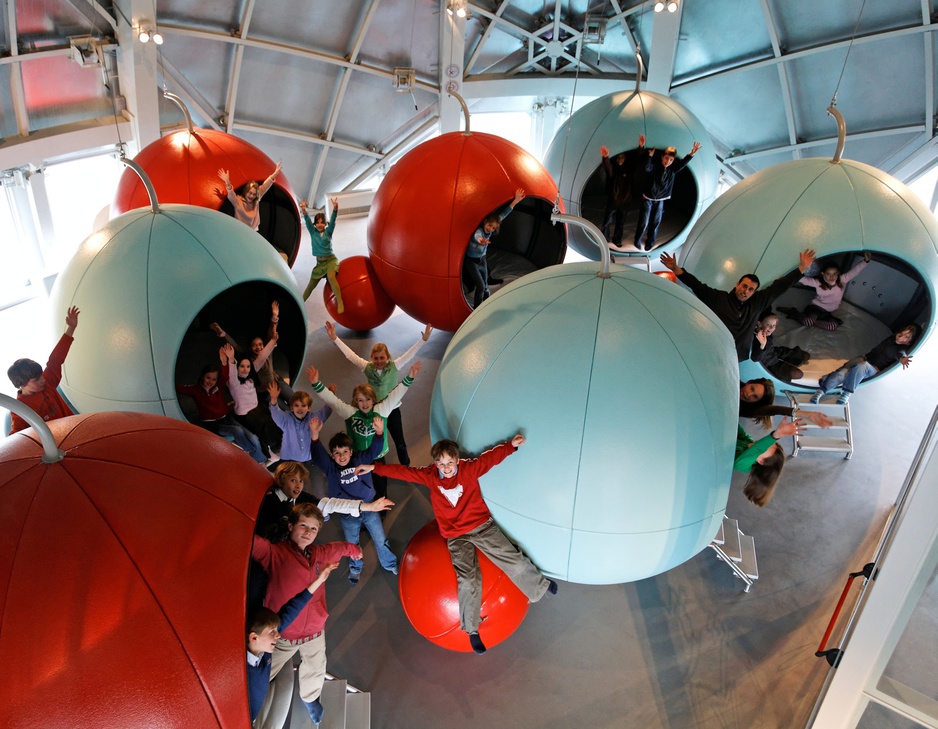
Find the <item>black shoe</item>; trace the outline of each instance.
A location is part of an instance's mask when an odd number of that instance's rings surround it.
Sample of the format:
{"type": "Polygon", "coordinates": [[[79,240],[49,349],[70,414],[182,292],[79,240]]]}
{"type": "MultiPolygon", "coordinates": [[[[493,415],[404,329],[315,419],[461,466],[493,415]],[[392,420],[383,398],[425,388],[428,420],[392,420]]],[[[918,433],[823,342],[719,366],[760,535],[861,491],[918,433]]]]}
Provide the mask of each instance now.
{"type": "Polygon", "coordinates": [[[491,276],[489,276],[487,282],[488,285],[498,285],[504,283],[504,279],[491,276]]]}
{"type": "Polygon", "coordinates": [[[353,586],[358,584],[360,579],[360,573],[354,573],[350,572],[348,578],[348,582],[353,586]]]}
{"type": "Polygon", "coordinates": [[[475,653],[480,655],[485,653],[487,649],[481,640],[478,632],[469,634],[469,639],[472,649],[475,653]]]}
{"type": "Polygon", "coordinates": [[[558,592],[558,584],[552,580],[548,580],[549,585],[548,586],[547,592],[555,596],[558,592]]]}

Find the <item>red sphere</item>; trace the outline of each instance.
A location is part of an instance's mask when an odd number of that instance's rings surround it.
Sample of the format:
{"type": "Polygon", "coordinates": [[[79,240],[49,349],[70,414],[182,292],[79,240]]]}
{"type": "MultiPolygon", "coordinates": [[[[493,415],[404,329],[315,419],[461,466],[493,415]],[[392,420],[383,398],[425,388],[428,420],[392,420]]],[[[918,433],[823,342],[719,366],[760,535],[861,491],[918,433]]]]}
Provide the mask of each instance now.
{"type": "Polygon", "coordinates": [[[244,727],[249,725],[244,662],[245,585],[255,517],[271,476],[239,449],[205,430],[166,417],[130,412],[72,416],[47,423],[65,458],[51,465],[42,462],[43,449],[31,428],[0,441],[0,565],[0,653],[16,663],[0,685],[0,699],[9,727],[151,727],[155,726],[244,727]]]}
{"type": "MultiPolygon", "coordinates": [[[[258,148],[235,136],[211,129],[195,129],[191,134],[186,130],[177,131],[162,137],[142,149],[133,159],[147,174],[155,189],[159,203],[179,203],[219,210],[227,201],[225,187],[217,173],[220,168],[228,170],[231,183],[236,190],[250,180],[262,182],[274,171],[275,163],[258,148]]],[[[282,171],[261,202],[261,226],[259,232],[278,249],[292,267],[298,252],[301,236],[299,212],[289,183],[282,171]]],[[[150,206],[145,187],[136,173],[128,168],[122,174],[111,208],[111,218],[133,209],[150,206]]]]}
{"type": "Polygon", "coordinates": [[[338,313],[336,300],[330,285],[326,281],[323,292],[324,304],[331,317],[337,322],[346,328],[358,331],[365,331],[376,328],[389,319],[396,306],[378,281],[368,256],[353,256],[341,260],[337,278],[341,291],[344,307],[343,313],[338,313]]]}
{"type": "MultiPolygon", "coordinates": [[[[453,132],[423,143],[406,154],[391,168],[376,193],[368,219],[368,244],[372,263],[379,280],[394,302],[414,318],[447,331],[455,331],[471,312],[462,290],[461,277],[462,264],[469,239],[484,217],[512,199],[517,188],[523,188],[528,198],[521,205],[530,204],[530,197],[540,201],[544,228],[548,228],[550,209],[557,195],[557,186],[541,163],[519,146],[491,134],[453,132]]],[[[565,242],[553,245],[548,256],[539,255],[537,267],[561,263],[565,252],[565,242]]]]}
{"type": "Polygon", "coordinates": [[[669,270],[655,272],[655,276],[656,275],[672,282],[676,284],[678,280],[676,274],[669,270]]]}
{"type": "MultiPolygon", "coordinates": [[[[456,577],[445,539],[440,535],[438,523],[434,520],[419,530],[410,541],[400,565],[399,591],[405,613],[416,631],[438,646],[458,652],[471,652],[471,647],[466,633],[460,628],[456,577]]],[[[500,569],[482,554],[478,553],[482,577],[482,597],[480,637],[489,648],[502,642],[518,628],[527,613],[529,602],[523,594],[500,569]]]]}

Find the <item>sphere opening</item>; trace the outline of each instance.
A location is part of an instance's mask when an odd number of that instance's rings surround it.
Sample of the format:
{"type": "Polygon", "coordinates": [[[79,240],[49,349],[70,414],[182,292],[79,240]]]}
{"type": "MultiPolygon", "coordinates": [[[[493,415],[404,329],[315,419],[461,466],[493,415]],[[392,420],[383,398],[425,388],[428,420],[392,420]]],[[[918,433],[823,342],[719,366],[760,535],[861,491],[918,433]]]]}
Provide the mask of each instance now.
{"type": "MultiPolygon", "coordinates": [[[[580,193],[579,206],[581,216],[597,225],[603,232],[608,242],[623,247],[626,252],[641,252],[635,247],[634,240],[646,176],[642,166],[647,156],[647,151],[639,147],[625,150],[611,151],[609,157],[615,174],[617,166],[616,159],[620,154],[625,155],[623,180],[617,186],[607,174],[602,164],[598,165],[587,179],[580,193]]],[[[653,248],[660,247],[682,234],[691,223],[699,201],[699,192],[696,180],[690,166],[675,175],[672,196],[664,204],[661,222],[653,248]]],[[[658,149],[656,157],[662,153],[658,149]]],[[[680,155],[685,150],[677,150],[680,155]]]]}
{"type": "MultiPolygon", "coordinates": [[[[197,313],[185,333],[175,361],[175,382],[179,384],[197,384],[202,369],[206,364],[219,365],[219,349],[227,342],[210,329],[210,324],[217,323],[236,344],[237,356],[250,355],[252,340],[259,337],[267,344],[271,314],[271,301],[278,301],[280,306],[279,320],[277,324],[278,342],[271,356],[277,373],[287,381],[294,382],[301,368],[305,351],[306,333],[303,315],[293,295],[277,284],[263,281],[249,281],[231,287],[218,294],[197,313]]],[[[180,408],[190,422],[198,423],[199,419],[193,403],[188,397],[178,398],[180,408]]]]}
{"type": "MultiPolygon", "coordinates": [[[[906,325],[915,323],[923,330],[933,317],[934,303],[922,273],[894,255],[876,252],[869,264],[845,284],[842,304],[831,314],[835,319],[831,323],[815,311],[806,309],[814,297],[816,289],[799,283],[776,299],[771,310],[778,316],[778,324],[773,336],[773,345],[784,354],[780,362],[760,363],[760,370],[786,384],[815,386],[819,378],[834,370],[844,361],[861,356],[906,325]],[[806,362],[798,362],[802,357],[795,347],[811,356],[806,362]]],[[[862,261],[862,251],[843,251],[818,259],[817,267],[808,272],[814,277],[832,266],[844,274],[862,261]]],[[[910,345],[913,350],[923,338],[921,330],[910,345]]],[[[877,373],[878,378],[894,369],[898,363],[877,373]]],[[[767,309],[760,319],[770,315],[767,309]]]]}
{"type": "MultiPolygon", "coordinates": [[[[504,218],[497,233],[492,236],[486,255],[489,279],[500,279],[506,284],[531,272],[562,263],[566,254],[566,226],[554,225],[550,219],[553,209],[553,201],[547,201],[532,196],[525,198],[517,204],[511,214],[504,218]]],[[[463,275],[463,293],[471,308],[473,297],[470,282],[463,275]]]]}
{"type": "MultiPolygon", "coordinates": [[[[260,224],[257,232],[270,243],[291,267],[297,258],[301,236],[299,215],[291,194],[275,183],[261,199],[259,203],[260,211],[260,224]]],[[[218,208],[221,213],[234,217],[234,210],[230,201],[226,197],[218,208]]],[[[238,189],[238,194],[243,194],[244,187],[238,189]]]]}

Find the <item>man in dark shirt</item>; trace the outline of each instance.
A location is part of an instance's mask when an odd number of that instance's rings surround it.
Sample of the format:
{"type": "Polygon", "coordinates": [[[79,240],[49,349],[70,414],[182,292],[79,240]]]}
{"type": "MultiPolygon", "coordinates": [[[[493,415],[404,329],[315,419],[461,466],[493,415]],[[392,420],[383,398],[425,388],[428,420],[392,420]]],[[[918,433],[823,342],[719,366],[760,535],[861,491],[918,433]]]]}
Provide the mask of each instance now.
{"type": "Polygon", "coordinates": [[[749,359],[754,328],[759,316],[779,296],[804,275],[816,257],[815,250],[807,249],[800,253],[800,264],[798,268],[777,279],[763,289],[759,290],[760,282],[754,273],[743,275],[732,291],[722,291],[709,287],[678,265],[676,257],[665,253],[660,256],[661,263],[676,274],[680,281],[689,287],[693,293],[715,313],[729,330],[734,340],[739,362],[749,359]]]}
{"type": "MultiPolygon", "coordinates": [[[[643,165],[645,175],[644,189],[640,203],[639,214],[634,243],[637,250],[643,250],[642,238],[647,234],[644,250],[651,250],[654,246],[663,213],[664,202],[670,198],[672,194],[676,175],[687,166],[701,146],[699,142],[695,141],[689,154],[680,160],[676,160],[676,147],[667,147],[659,158],[655,157],[655,148],[650,149],[643,165]]],[[[639,150],[644,148],[645,136],[639,134],[639,150]]]]}
{"type": "Polygon", "coordinates": [[[811,403],[818,403],[823,395],[836,388],[841,387],[841,394],[836,403],[842,405],[847,404],[851,394],[862,381],[871,377],[899,361],[904,369],[909,367],[912,358],[907,353],[913,340],[918,332],[918,326],[913,324],[904,327],[883,341],[863,356],[849,360],[836,370],[821,378],[819,382],[819,388],[811,398],[811,403]]]}

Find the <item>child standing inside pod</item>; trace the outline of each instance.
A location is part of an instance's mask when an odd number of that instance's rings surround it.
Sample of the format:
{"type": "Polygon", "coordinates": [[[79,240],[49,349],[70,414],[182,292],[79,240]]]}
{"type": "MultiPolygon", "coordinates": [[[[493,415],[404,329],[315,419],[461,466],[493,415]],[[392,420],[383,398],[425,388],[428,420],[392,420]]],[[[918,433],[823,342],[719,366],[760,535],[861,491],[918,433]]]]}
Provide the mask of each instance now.
{"type": "MultiPolygon", "coordinates": [[[[327,334],[349,361],[363,372],[369,385],[375,390],[377,401],[384,400],[398,382],[398,371],[412,359],[423,344],[428,341],[433,327],[428,323],[420,337],[406,352],[396,359],[392,359],[386,344],[379,342],[372,347],[369,361],[360,357],[337,336],[335,324],[327,320],[325,327],[327,334]]],[[[403,465],[411,465],[404,436],[399,405],[393,409],[387,419],[387,428],[395,444],[399,463],[403,465]]]]}
{"type": "Polygon", "coordinates": [[[259,202],[273,184],[281,169],[281,165],[278,161],[272,174],[262,183],[251,180],[243,186],[243,195],[237,194],[232,187],[228,171],[220,168],[217,173],[225,184],[227,197],[234,209],[234,217],[247,225],[256,232],[260,225],[260,213],[259,202]]]}
{"type": "MultiPolygon", "coordinates": [[[[633,245],[639,250],[651,250],[655,245],[656,238],[663,214],[664,203],[671,198],[676,175],[688,165],[701,146],[700,142],[695,141],[689,154],[680,160],[676,160],[676,147],[668,146],[659,158],[655,157],[655,147],[650,150],[642,166],[645,176],[644,188],[640,204],[638,221],[633,245]],[[642,240],[648,231],[644,246],[642,240]]],[[[644,149],[646,138],[644,134],[639,134],[639,150],[644,149]]]]}
{"type": "Polygon", "coordinates": [[[486,254],[492,235],[498,231],[502,222],[525,196],[523,188],[518,188],[513,199],[485,218],[479,228],[477,228],[469,242],[463,262],[463,279],[467,286],[467,293],[473,294],[472,309],[477,308],[490,294],[488,287],[489,278],[486,254]]]}
{"type": "Polygon", "coordinates": [[[749,477],[744,487],[744,493],[748,500],[760,507],[765,506],[771,499],[785,463],[785,456],[780,444],[776,443],[780,438],[802,433],[801,419],[790,420],[785,418],[773,432],[756,441],[739,425],[736,446],[736,452],[733,469],[745,473],[749,473],[749,477]]]}
{"type": "Polygon", "coordinates": [[[333,250],[332,241],[332,235],[334,231],[338,208],[338,198],[331,198],[332,212],[327,225],[325,213],[317,213],[313,221],[310,220],[307,209],[307,200],[300,200],[299,207],[306,225],[311,237],[313,253],[316,258],[316,264],[311,273],[310,279],[303,295],[304,302],[308,299],[323,277],[327,278],[336,300],[338,314],[344,313],[344,306],[339,285],[336,277],[339,269],[339,262],[333,250]]]}
{"type": "Polygon", "coordinates": [[[866,267],[873,255],[869,251],[863,253],[863,259],[844,274],[835,266],[824,267],[819,275],[806,275],[800,279],[799,283],[814,288],[816,292],[815,296],[802,312],[793,308],[779,309],[789,317],[799,322],[804,326],[809,327],[813,326],[830,331],[835,331],[843,321],[833,315],[841,305],[846,285],[866,267]]]}
{"type": "Polygon", "coordinates": [[[609,147],[600,146],[601,164],[606,176],[606,204],[602,231],[608,242],[616,247],[620,247],[622,241],[625,217],[631,197],[630,170],[626,163],[626,154],[621,152],[611,159],[609,147]]]}
{"type": "Polygon", "coordinates": [[[248,356],[237,357],[231,344],[226,344],[222,349],[226,362],[221,366],[227,366],[228,370],[227,386],[233,401],[233,408],[235,420],[256,435],[260,440],[262,452],[271,456],[269,463],[275,462],[279,457],[274,455],[279,449],[283,434],[272,420],[267,406],[259,403],[257,393],[258,380],[256,368],[262,367],[276,345],[277,339],[275,335],[253,362],[248,356]]]}
{"type": "Polygon", "coordinates": [[[379,464],[358,466],[355,473],[362,474],[372,471],[376,474],[424,485],[429,489],[432,508],[442,535],[446,540],[456,574],[460,621],[460,627],[466,632],[473,651],[480,655],[487,650],[478,632],[481,621],[482,579],[476,550],[482,551],[506,575],[531,602],[538,602],[546,593],[557,594],[557,583],[545,577],[522,551],[507,538],[491,515],[482,495],[479,478],[518,450],[526,441],[521,433],[473,459],[460,458],[459,444],[450,440],[437,441],[431,448],[432,465],[421,468],[379,464]]]}

